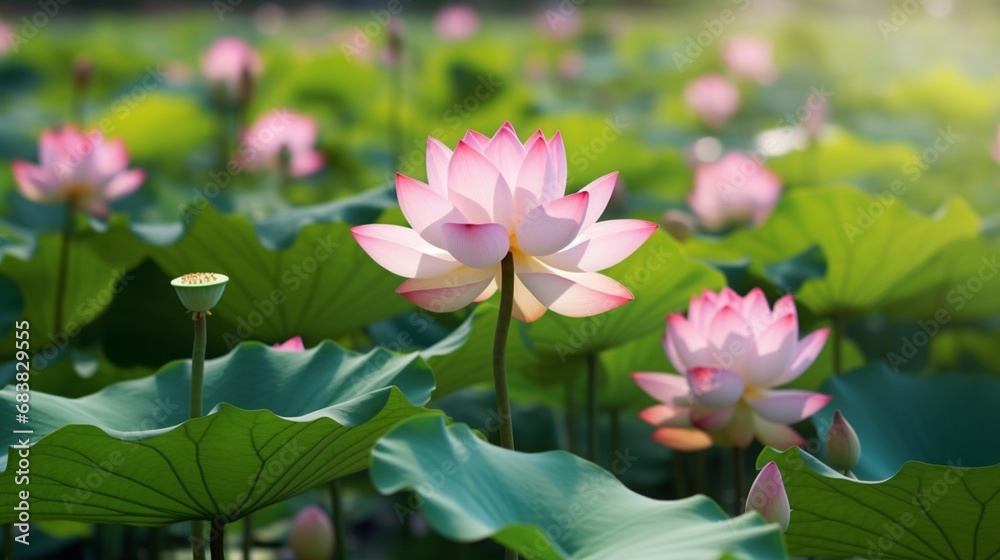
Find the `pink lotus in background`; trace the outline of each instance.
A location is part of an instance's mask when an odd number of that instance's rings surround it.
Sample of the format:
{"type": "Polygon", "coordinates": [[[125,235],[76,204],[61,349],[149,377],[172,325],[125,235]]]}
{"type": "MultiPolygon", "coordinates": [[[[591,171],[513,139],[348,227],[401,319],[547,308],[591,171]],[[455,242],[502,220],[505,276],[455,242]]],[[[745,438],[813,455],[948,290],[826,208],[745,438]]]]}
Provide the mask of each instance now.
{"type": "Polygon", "coordinates": [[[728,121],[729,117],[737,111],[740,105],[739,93],[735,86],[721,75],[712,73],[701,76],[687,85],[683,93],[685,102],[707,125],[717,128],[722,126],[728,121]]]}
{"type": "Polygon", "coordinates": [[[333,553],[334,545],[334,530],[330,518],[319,506],[311,505],[301,510],[293,521],[290,539],[291,546],[297,560],[328,560],[333,553]]]}
{"type": "MultiPolygon", "coordinates": [[[[815,141],[819,136],[825,123],[829,108],[829,100],[824,96],[814,93],[810,93],[806,99],[805,105],[807,112],[802,124],[809,136],[811,141],[815,141]]],[[[1000,129],[997,133],[1000,134],[1000,129]]]]}
{"type": "Polygon", "coordinates": [[[324,165],[324,156],[313,148],[318,136],[318,126],[315,119],[280,108],[264,114],[244,133],[243,142],[251,149],[245,150],[241,157],[242,165],[252,169],[266,168],[277,169],[282,165],[282,153],[287,154],[288,174],[292,177],[305,177],[322,169],[324,165]]]}
{"type": "Polygon", "coordinates": [[[760,37],[745,36],[732,38],[725,43],[722,50],[722,56],[726,65],[734,76],[749,79],[759,84],[766,85],[774,82],[779,74],[773,58],[773,51],[771,43],[767,40],[760,37]]]}
{"type": "Polygon", "coordinates": [[[540,34],[550,39],[561,40],[572,38],[579,34],[583,27],[583,19],[580,13],[580,8],[566,4],[566,6],[553,4],[538,16],[537,25],[540,34]]]}
{"type": "Polygon", "coordinates": [[[11,29],[4,21],[0,20],[0,55],[4,54],[11,49],[13,31],[11,29]]]}
{"type": "Polygon", "coordinates": [[[437,12],[434,18],[434,29],[439,38],[446,40],[461,40],[469,38],[477,32],[479,25],[479,16],[475,9],[468,5],[454,4],[444,6],[437,12]]]}
{"type": "Polygon", "coordinates": [[[302,339],[300,336],[296,336],[282,343],[277,343],[273,345],[273,348],[278,350],[296,352],[304,351],[304,344],[302,339]]]}
{"type": "Polygon", "coordinates": [[[790,505],[780,472],[775,462],[771,461],[761,470],[751,487],[747,497],[746,512],[757,511],[767,522],[780,524],[783,531],[787,531],[790,523],[790,505]]]}
{"type": "Polygon", "coordinates": [[[499,288],[501,259],[512,252],[515,271],[513,315],[526,323],[540,318],[548,308],[562,315],[578,317],[602,313],[632,300],[632,294],[618,282],[595,272],[614,265],[630,255],[650,236],[657,225],[642,220],[597,221],[613,194],[618,173],[603,175],[575,194],[565,195],[567,175],[565,150],[560,132],[547,140],[539,130],[522,144],[510,124],[505,122],[492,138],[469,130],[453,152],[436,139],[428,138],[426,159],[429,184],[398,174],[395,187],[402,212],[413,229],[379,224],[358,226],[351,230],[356,240],[373,259],[392,273],[409,278],[396,291],[425,309],[445,313],[488,298],[499,288]]]}
{"type": "Polygon", "coordinates": [[[574,79],[580,76],[584,71],[586,64],[586,59],[581,51],[573,49],[560,53],[556,64],[559,75],[565,79],[574,79]]]}
{"type": "Polygon", "coordinates": [[[688,197],[688,203],[703,228],[710,230],[719,230],[729,226],[747,223],[760,224],[769,216],[779,197],[781,189],[780,179],[760,162],[742,152],[731,152],[715,162],[696,165],[694,176],[694,188],[688,197]]]}
{"type": "Polygon", "coordinates": [[[70,125],[60,130],[42,132],[39,144],[39,166],[18,159],[13,162],[12,169],[14,178],[22,195],[32,201],[46,203],[66,202],[95,216],[101,217],[107,214],[109,201],[128,195],[137,189],[145,179],[145,174],[142,170],[128,169],[129,155],[122,139],[107,141],[98,129],[85,134],[70,125]]]}
{"type": "Polygon", "coordinates": [[[805,443],[802,437],[788,426],[811,416],[829,403],[830,396],[806,391],[773,389],[799,377],[818,356],[828,336],[828,329],[820,329],[799,341],[797,311],[791,296],[783,296],[770,308],[762,291],[756,287],[745,298],[725,287],[719,294],[706,290],[701,297],[692,297],[687,318],[677,314],[668,315],[664,345],[668,358],[681,375],[657,373],[634,373],[633,378],[640,388],[662,403],[643,410],[639,417],[658,428],[652,437],[661,444],[680,450],[705,449],[713,444],[746,448],[756,437],[764,444],[780,449],[805,443]]]}
{"type": "Polygon", "coordinates": [[[202,71],[208,81],[225,86],[230,95],[236,96],[242,94],[244,77],[256,78],[260,73],[262,66],[259,55],[256,50],[243,40],[235,37],[223,37],[216,40],[203,55],[201,62],[202,71]]]}

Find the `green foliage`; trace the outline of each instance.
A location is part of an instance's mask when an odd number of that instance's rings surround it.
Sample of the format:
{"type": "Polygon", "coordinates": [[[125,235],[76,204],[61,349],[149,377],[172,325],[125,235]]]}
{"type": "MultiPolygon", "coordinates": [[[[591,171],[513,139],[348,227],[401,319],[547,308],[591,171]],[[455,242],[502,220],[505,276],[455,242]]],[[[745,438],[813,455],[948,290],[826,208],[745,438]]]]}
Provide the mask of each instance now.
{"type": "MultiPolygon", "coordinates": [[[[242,345],[231,354],[206,363],[203,408],[211,413],[197,419],[187,420],[191,362],[169,363],[156,376],[112,385],[98,393],[75,400],[39,393],[32,394],[30,418],[34,431],[30,453],[31,487],[31,517],[40,520],[66,520],[137,525],[158,525],[191,519],[223,519],[227,522],[331,480],[365,469],[374,442],[400,420],[429,412],[414,405],[427,402],[434,383],[428,367],[416,354],[394,355],[382,349],[359,355],[328,342],[302,353],[278,351],[255,342],[242,345]]],[[[17,435],[4,435],[6,471],[0,476],[0,484],[14,488],[19,455],[17,435]]],[[[14,493],[2,494],[0,522],[14,522],[18,500],[14,493]]],[[[3,412],[11,417],[16,402],[13,387],[0,392],[3,412]]]]}
{"type": "Polygon", "coordinates": [[[783,558],[784,548],[779,528],[750,513],[730,520],[714,502],[701,496],[670,502],[652,500],[627,490],[611,473],[565,452],[526,454],[505,450],[482,441],[464,424],[446,425],[442,418],[422,418],[402,423],[379,442],[372,455],[371,478],[377,489],[385,494],[412,489],[418,497],[395,507],[397,517],[404,520],[418,508],[433,528],[451,539],[466,542],[492,538],[527,558],[547,559],[568,558],[783,558]]]}

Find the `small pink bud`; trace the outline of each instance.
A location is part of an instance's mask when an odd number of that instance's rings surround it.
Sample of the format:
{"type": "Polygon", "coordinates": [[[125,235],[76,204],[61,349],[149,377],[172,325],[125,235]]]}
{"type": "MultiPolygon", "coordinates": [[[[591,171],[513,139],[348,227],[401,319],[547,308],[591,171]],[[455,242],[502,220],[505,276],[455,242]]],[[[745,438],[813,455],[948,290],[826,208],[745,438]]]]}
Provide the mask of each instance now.
{"type": "Polygon", "coordinates": [[[858,436],[839,410],[836,410],[830,427],[825,439],[825,448],[827,463],[836,470],[848,472],[855,466],[860,456],[861,448],[858,436]]]}
{"type": "Polygon", "coordinates": [[[768,522],[781,524],[783,531],[787,531],[790,521],[790,507],[787,495],[782,481],[781,474],[776,464],[772,460],[760,472],[750,489],[746,503],[746,511],[756,511],[768,522]]]}
{"type": "Polygon", "coordinates": [[[290,539],[292,548],[298,560],[326,560],[330,558],[334,545],[334,534],[332,524],[327,514],[319,506],[312,505],[301,510],[294,520],[290,539]]]}
{"type": "Polygon", "coordinates": [[[296,336],[282,343],[277,343],[273,345],[274,349],[285,351],[299,352],[304,351],[304,344],[301,336],[296,336]]]}

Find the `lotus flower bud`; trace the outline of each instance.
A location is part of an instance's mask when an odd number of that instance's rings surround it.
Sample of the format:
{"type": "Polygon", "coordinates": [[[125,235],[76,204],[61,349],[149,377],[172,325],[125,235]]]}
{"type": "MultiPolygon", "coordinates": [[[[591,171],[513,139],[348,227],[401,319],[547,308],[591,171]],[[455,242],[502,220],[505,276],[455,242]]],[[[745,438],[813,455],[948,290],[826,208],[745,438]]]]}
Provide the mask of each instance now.
{"type": "Polygon", "coordinates": [[[292,549],[299,560],[326,560],[330,558],[334,547],[334,534],[332,524],[327,514],[319,506],[312,505],[301,510],[294,520],[290,537],[292,549]]]}
{"type": "Polygon", "coordinates": [[[766,521],[780,524],[783,531],[787,531],[790,521],[790,504],[782,480],[781,474],[776,464],[772,461],[763,468],[750,488],[746,504],[746,511],[757,511],[766,521]]]}
{"type": "Polygon", "coordinates": [[[296,352],[304,351],[304,344],[301,336],[296,336],[282,343],[277,343],[273,345],[274,349],[278,350],[296,352]]]}
{"type": "Polygon", "coordinates": [[[186,274],[171,281],[181,301],[189,311],[194,313],[207,312],[217,304],[221,297],[229,278],[223,274],[199,272],[186,274]]]}
{"type": "Polygon", "coordinates": [[[854,468],[860,456],[861,448],[858,436],[839,410],[835,410],[832,423],[825,438],[825,448],[827,463],[834,469],[847,472],[854,468]]]}

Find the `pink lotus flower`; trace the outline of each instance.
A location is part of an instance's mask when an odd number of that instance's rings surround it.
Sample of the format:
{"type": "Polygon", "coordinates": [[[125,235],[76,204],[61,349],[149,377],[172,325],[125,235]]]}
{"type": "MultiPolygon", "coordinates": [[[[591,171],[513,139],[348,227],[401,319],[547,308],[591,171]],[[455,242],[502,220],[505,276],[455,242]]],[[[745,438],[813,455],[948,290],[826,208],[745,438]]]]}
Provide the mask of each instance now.
{"type": "Polygon", "coordinates": [[[781,189],[780,179],[760,162],[741,152],[730,152],[716,162],[697,165],[694,175],[694,188],[688,197],[688,204],[703,227],[709,230],[718,230],[734,225],[747,223],[760,224],[769,216],[779,197],[781,189]]]}
{"type": "Polygon", "coordinates": [[[241,161],[244,166],[250,168],[279,168],[282,163],[282,152],[286,153],[288,158],[288,172],[291,177],[305,177],[322,169],[324,164],[324,156],[313,148],[318,136],[318,127],[315,119],[285,110],[281,109],[264,114],[244,133],[243,141],[249,149],[243,151],[241,161]]]}
{"type": "Polygon", "coordinates": [[[396,190],[401,210],[413,229],[379,223],[352,228],[355,239],[374,260],[393,273],[409,278],[396,291],[423,308],[437,312],[454,311],[474,301],[486,300],[499,288],[501,260],[510,252],[514,259],[515,275],[513,315],[528,323],[540,318],[548,308],[562,315],[578,317],[602,313],[632,300],[632,295],[622,284],[595,272],[613,265],[630,255],[650,236],[657,225],[642,220],[613,220],[597,223],[614,190],[618,172],[603,175],[575,194],[566,196],[566,156],[560,132],[547,140],[539,130],[522,145],[510,123],[505,123],[492,138],[470,130],[453,152],[433,137],[428,139],[426,159],[429,185],[397,173],[396,190]]]}
{"type": "Polygon", "coordinates": [[[740,105],[739,93],[735,86],[722,76],[718,74],[705,74],[687,85],[683,93],[685,102],[707,125],[716,128],[723,126],[732,114],[736,112],[740,105]]]}
{"type": "Polygon", "coordinates": [[[229,94],[235,96],[240,95],[243,89],[244,75],[254,79],[260,74],[262,65],[259,55],[250,45],[241,39],[233,37],[223,37],[216,40],[203,55],[201,63],[203,73],[210,82],[224,85],[229,94]]]}
{"type": "Polygon", "coordinates": [[[787,531],[790,521],[790,505],[780,472],[776,464],[772,460],[760,472],[752,485],[748,494],[745,511],[757,511],[767,522],[780,524],[783,531],[787,531]]]}
{"type": "Polygon", "coordinates": [[[659,443],[676,449],[691,450],[706,448],[713,443],[746,448],[756,437],[764,444],[781,449],[805,443],[802,437],[787,425],[809,417],[827,404],[831,398],[815,392],[773,389],[795,379],[805,371],[821,351],[828,335],[828,329],[821,329],[799,340],[797,312],[791,296],[784,296],[776,302],[772,311],[762,291],[756,288],[743,298],[727,287],[718,294],[706,290],[701,297],[692,297],[687,318],[673,313],[668,316],[664,345],[668,358],[681,375],[654,373],[634,373],[633,378],[640,388],[662,403],[643,410],[639,417],[657,427],[653,437],[659,443]]]}
{"type": "Polygon", "coordinates": [[[812,141],[819,137],[821,131],[825,123],[827,114],[829,109],[829,101],[825,96],[814,93],[810,93],[806,99],[805,105],[807,112],[802,124],[812,141]]]}
{"type": "Polygon", "coordinates": [[[9,26],[0,19],[0,55],[10,51],[13,39],[13,32],[9,26]]]}
{"type": "Polygon", "coordinates": [[[107,141],[98,129],[85,134],[73,127],[69,126],[59,130],[42,132],[39,144],[40,165],[36,165],[16,159],[12,166],[14,178],[22,195],[33,202],[56,203],[67,201],[74,206],[99,217],[107,214],[109,201],[128,195],[137,189],[145,179],[145,173],[140,170],[128,170],[129,154],[121,139],[107,141]]]}
{"type": "Polygon", "coordinates": [[[434,25],[435,31],[439,38],[453,41],[467,39],[475,34],[479,26],[479,16],[475,9],[468,5],[454,4],[444,6],[437,12],[434,18],[434,25]]]}
{"type": "Polygon", "coordinates": [[[774,63],[772,46],[765,38],[744,36],[733,38],[726,42],[722,50],[722,56],[726,65],[734,76],[749,79],[759,84],[769,84],[774,82],[778,75],[778,71],[774,63]]]}
{"type": "Polygon", "coordinates": [[[296,352],[304,351],[304,344],[302,339],[300,336],[296,336],[282,343],[277,343],[273,345],[273,348],[278,350],[296,352]]]}
{"type": "Polygon", "coordinates": [[[290,539],[291,545],[297,559],[302,560],[326,560],[330,558],[333,552],[334,544],[334,530],[328,515],[319,506],[311,505],[301,510],[293,521],[290,539]]]}
{"type": "Polygon", "coordinates": [[[553,5],[539,15],[537,21],[537,28],[541,35],[553,40],[562,40],[572,38],[579,34],[583,26],[583,20],[579,8],[572,6],[568,9],[562,5],[553,5]]]}

